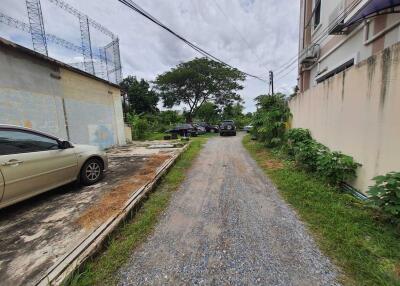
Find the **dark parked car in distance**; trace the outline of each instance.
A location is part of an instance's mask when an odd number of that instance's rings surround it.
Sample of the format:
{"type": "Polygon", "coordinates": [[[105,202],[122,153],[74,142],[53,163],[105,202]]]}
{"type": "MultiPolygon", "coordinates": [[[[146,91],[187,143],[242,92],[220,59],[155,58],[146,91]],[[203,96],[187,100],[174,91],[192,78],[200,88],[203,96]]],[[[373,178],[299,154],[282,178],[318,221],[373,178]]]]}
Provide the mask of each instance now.
{"type": "Polygon", "coordinates": [[[197,129],[191,124],[178,124],[180,125],[176,125],[173,129],[165,131],[167,132],[165,133],[177,134],[183,137],[192,136],[197,136],[198,134],[197,129]]]}
{"type": "Polygon", "coordinates": [[[205,127],[206,132],[217,133],[219,130],[218,126],[209,124],[209,123],[204,122],[200,122],[196,124],[198,124],[198,125],[203,127],[204,129],[205,127]]]}
{"type": "Polygon", "coordinates": [[[231,135],[236,136],[236,128],[235,124],[233,120],[225,120],[221,123],[220,127],[220,131],[219,129],[220,136],[231,135]]]}

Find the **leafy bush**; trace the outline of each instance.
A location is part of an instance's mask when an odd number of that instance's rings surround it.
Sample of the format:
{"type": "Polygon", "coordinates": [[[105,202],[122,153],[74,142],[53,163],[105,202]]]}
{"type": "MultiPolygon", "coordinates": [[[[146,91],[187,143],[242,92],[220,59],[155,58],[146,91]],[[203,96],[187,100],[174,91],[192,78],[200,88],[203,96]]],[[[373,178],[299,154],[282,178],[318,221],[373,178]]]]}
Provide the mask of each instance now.
{"type": "Polygon", "coordinates": [[[286,100],[284,95],[280,94],[273,95],[262,95],[256,98],[258,110],[254,113],[253,122],[253,135],[255,135],[257,139],[263,142],[268,146],[273,147],[277,146],[283,143],[283,139],[287,128],[287,122],[291,116],[291,114],[286,100]]]}
{"type": "Polygon", "coordinates": [[[146,118],[143,118],[138,115],[134,114],[128,114],[128,120],[132,127],[132,138],[135,140],[142,140],[146,138],[146,135],[149,129],[149,124],[146,118]]]}
{"type": "Polygon", "coordinates": [[[293,154],[294,152],[296,162],[307,170],[313,172],[317,170],[317,162],[320,157],[329,152],[328,148],[312,139],[297,143],[293,148],[293,154]]]}
{"type": "Polygon", "coordinates": [[[356,163],[352,157],[343,154],[339,152],[331,152],[328,147],[312,139],[310,131],[307,129],[295,128],[289,130],[286,135],[286,144],[285,148],[287,153],[294,158],[298,165],[311,172],[315,172],[322,177],[326,178],[331,184],[337,184],[343,181],[347,181],[356,177],[356,171],[360,164],[356,163]]]}
{"type": "Polygon", "coordinates": [[[287,146],[287,151],[289,155],[294,156],[295,149],[296,145],[300,143],[304,143],[307,141],[312,140],[311,133],[308,129],[298,128],[292,128],[287,131],[286,138],[287,146]]]}
{"type": "Polygon", "coordinates": [[[317,161],[317,173],[322,176],[326,178],[333,184],[337,184],[341,182],[347,181],[356,177],[356,169],[362,165],[356,162],[351,156],[345,155],[340,152],[328,152],[328,151],[319,155],[317,161]]]}
{"type": "Polygon", "coordinates": [[[289,129],[287,133],[287,140],[294,144],[307,141],[307,140],[311,140],[312,138],[310,130],[301,128],[291,128],[293,129],[289,129]]]}
{"type": "Polygon", "coordinates": [[[378,176],[372,179],[375,181],[375,185],[370,187],[368,193],[370,197],[371,202],[385,213],[394,219],[395,222],[400,224],[400,172],[391,172],[383,176],[378,176]]]}

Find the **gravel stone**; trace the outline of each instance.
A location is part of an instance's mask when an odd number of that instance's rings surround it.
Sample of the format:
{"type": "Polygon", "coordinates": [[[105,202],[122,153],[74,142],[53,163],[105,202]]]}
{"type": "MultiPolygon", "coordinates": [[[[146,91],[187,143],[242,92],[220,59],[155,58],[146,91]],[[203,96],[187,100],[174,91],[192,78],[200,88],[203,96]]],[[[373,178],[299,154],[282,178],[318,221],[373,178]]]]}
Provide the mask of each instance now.
{"type": "Polygon", "coordinates": [[[210,139],[194,163],[181,187],[174,195],[170,205],[148,240],[134,251],[129,262],[120,272],[120,285],[300,285],[340,285],[337,281],[338,271],[325,256],[321,253],[302,222],[298,218],[295,212],[283,201],[275,187],[241,145],[242,134],[235,137],[218,137],[210,139]]]}

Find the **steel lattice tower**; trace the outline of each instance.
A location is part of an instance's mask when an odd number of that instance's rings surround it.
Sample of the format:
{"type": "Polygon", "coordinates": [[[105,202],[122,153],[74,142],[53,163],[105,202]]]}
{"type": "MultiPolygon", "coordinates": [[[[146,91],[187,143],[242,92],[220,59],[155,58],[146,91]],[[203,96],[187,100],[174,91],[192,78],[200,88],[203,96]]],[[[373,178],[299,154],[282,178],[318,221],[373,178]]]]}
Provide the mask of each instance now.
{"type": "Polygon", "coordinates": [[[79,18],[82,46],[82,51],[84,59],[84,63],[85,71],[92,74],[95,74],[94,69],[93,61],[92,48],[91,46],[89,21],[88,17],[85,15],[80,15],[79,18]]]}
{"type": "Polygon", "coordinates": [[[113,57],[114,61],[115,77],[116,83],[119,84],[122,80],[122,71],[120,57],[119,43],[119,39],[117,38],[112,42],[114,42],[113,47],[113,57]]]}
{"type": "Polygon", "coordinates": [[[33,49],[38,52],[43,54],[48,55],[48,52],[45,32],[42,13],[41,7],[40,0],[26,0],[26,5],[27,9],[31,35],[32,39],[33,49]]]}

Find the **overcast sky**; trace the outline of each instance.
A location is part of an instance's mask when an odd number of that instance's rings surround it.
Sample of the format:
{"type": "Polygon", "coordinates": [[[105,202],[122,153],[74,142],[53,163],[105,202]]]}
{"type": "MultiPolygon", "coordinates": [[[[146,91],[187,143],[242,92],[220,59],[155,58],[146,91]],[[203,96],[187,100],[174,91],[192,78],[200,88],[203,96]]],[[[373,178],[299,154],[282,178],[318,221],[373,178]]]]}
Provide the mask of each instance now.
{"type": "MultiPolygon", "coordinates": [[[[269,70],[276,70],[295,56],[297,52],[298,38],[299,0],[135,0],[136,3],[175,31],[215,56],[244,71],[267,79],[269,70]]],[[[154,81],[156,75],[166,71],[178,64],[200,55],[180,41],[143,17],[116,0],[63,0],[105,26],[119,36],[122,63],[124,76],[132,75],[154,81]]],[[[79,23],[76,18],[62,10],[47,0],[41,0],[46,31],[80,45],[79,23]]],[[[242,93],[247,111],[254,111],[254,97],[267,92],[268,87],[266,83],[249,78],[244,83],[245,88],[242,93]]],[[[21,21],[28,22],[24,0],[1,0],[0,11],[21,21]]],[[[29,35],[0,23],[0,36],[10,39],[31,48],[29,35]]],[[[290,93],[296,84],[296,69],[293,65],[293,69],[286,77],[279,79],[288,72],[277,74],[276,90],[290,93]]],[[[77,62],[81,60],[81,56],[54,46],[49,46],[50,56],[69,62],[77,62]]],[[[94,44],[103,45],[110,40],[95,31],[91,37],[94,44]]]]}

